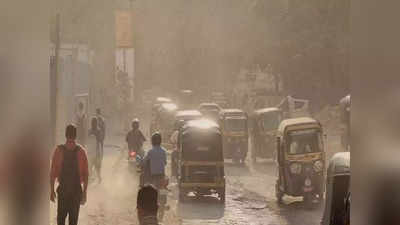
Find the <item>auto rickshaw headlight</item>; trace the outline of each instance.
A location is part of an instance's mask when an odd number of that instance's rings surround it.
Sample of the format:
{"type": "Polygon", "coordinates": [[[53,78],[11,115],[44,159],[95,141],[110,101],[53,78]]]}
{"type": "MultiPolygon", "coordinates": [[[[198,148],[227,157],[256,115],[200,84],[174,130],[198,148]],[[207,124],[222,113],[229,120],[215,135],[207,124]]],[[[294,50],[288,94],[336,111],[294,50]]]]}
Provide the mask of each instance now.
{"type": "Polygon", "coordinates": [[[299,163],[293,163],[290,165],[290,169],[291,173],[295,174],[299,174],[301,173],[302,165],[299,163]]]}
{"type": "Polygon", "coordinates": [[[317,172],[321,172],[323,168],[323,162],[320,160],[319,160],[315,162],[313,167],[316,173],[317,172]]]}

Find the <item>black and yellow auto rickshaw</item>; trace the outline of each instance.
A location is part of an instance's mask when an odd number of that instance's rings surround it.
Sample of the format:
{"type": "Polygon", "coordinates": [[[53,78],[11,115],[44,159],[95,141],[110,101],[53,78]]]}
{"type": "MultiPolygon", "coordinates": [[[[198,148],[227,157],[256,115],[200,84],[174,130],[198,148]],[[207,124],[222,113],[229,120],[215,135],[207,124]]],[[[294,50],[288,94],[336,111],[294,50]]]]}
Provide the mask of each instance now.
{"type": "Polygon", "coordinates": [[[179,199],[180,203],[186,200],[188,192],[193,192],[195,195],[200,196],[209,195],[213,193],[217,193],[220,199],[220,202],[225,202],[225,186],[224,163],[222,145],[222,136],[218,124],[210,120],[202,119],[189,121],[182,127],[179,133],[178,144],[179,145],[178,152],[179,156],[178,165],[178,177],[179,199]]]}
{"type": "Polygon", "coordinates": [[[232,159],[234,163],[244,163],[247,155],[248,149],[248,118],[247,114],[243,111],[239,109],[224,109],[220,114],[220,124],[223,136],[223,140],[224,158],[228,159],[232,159]]]}
{"type": "Polygon", "coordinates": [[[278,176],[275,189],[278,202],[281,202],[284,194],[292,196],[303,196],[304,202],[310,205],[316,201],[321,199],[324,191],[324,172],[325,164],[324,159],[325,157],[323,141],[323,130],[321,124],[317,121],[311,118],[305,117],[290,119],[284,120],[280,123],[277,134],[277,152],[278,176]]]}
{"type": "Polygon", "coordinates": [[[334,155],[330,161],[327,171],[326,184],[325,207],[321,223],[321,225],[349,225],[350,187],[350,152],[339,152],[334,155]]]}
{"type": "Polygon", "coordinates": [[[255,111],[251,117],[251,141],[252,139],[251,157],[253,162],[257,162],[257,158],[274,158],[275,151],[276,145],[276,132],[280,123],[282,120],[282,111],[277,108],[263,108],[255,111]]]}

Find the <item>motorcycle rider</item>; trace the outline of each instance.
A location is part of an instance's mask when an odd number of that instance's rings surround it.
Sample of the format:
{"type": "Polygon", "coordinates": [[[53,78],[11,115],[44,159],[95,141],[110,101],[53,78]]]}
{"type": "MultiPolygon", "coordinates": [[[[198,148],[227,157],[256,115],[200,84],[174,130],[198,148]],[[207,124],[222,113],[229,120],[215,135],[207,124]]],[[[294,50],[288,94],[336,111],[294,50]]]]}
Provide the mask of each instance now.
{"type": "Polygon", "coordinates": [[[139,128],[140,124],[139,123],[139,119],[136,118],[132,121],[131,126],[132,126],[132,130],[129,131],[126,137],[126,141],[128,145],[128,150],[129,150],[128,154],[128,158],[129,158],[129,154],[133,151],[135,151],[139,156],[143,157],[143,148],[142,150],[143,144],[146,140],[146,139],[143,134],[139,128]]]}

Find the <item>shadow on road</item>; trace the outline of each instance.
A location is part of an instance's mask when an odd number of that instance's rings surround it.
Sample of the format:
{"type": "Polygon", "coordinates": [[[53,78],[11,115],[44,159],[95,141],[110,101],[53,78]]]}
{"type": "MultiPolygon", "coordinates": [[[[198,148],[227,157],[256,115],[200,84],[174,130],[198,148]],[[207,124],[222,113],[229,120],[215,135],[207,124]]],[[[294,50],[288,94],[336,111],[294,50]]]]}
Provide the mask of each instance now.
{"type": "Polygon", "coordinates": [[[177,212],[179,216],[183,219],[194,220],[213,220],[222,218],[224,215],[225,208],[224,204],[219,203],[218,199],[212,196],[204,196],[202,197],[188,197],[185,203],[178,203],[177,208],[177,212]]]}
{"type": "Polygon", "coordinates": [[[316,204],[311,207],[307,205],[303,202],[301,198],[290,198],[285,198],[283,203],[279,204],[275,203],[280,215],[285,219],[289,225],[293,224],[300,225],[307,224],[314,225],[318,225],[322,215],[323,203],[316,204]]]}

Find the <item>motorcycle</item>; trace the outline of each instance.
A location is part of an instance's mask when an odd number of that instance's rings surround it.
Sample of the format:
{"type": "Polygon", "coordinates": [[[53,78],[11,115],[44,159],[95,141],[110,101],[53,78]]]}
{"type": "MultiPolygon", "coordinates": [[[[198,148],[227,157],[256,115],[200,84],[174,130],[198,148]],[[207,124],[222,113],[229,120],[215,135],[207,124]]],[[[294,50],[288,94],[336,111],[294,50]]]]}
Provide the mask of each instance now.
{"type": "Polygon", "coordinates": [[[134,172],[140,172],[140,166],[141,156],[134,151],[130,151],[128,157],[128,165],[129,171],[133,173],[134,172]]]}

